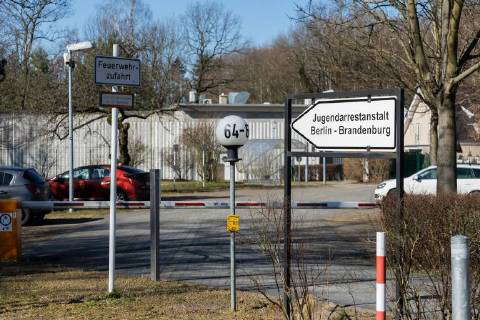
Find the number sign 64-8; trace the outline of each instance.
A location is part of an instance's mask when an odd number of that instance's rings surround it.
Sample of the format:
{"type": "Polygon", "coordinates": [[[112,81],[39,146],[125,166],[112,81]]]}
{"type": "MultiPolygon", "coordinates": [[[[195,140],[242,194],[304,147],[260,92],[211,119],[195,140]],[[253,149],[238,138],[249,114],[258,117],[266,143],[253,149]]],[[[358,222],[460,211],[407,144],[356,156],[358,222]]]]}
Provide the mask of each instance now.
{"type": "Polygon", "coordinates": [[[222,145],[227,147],[232,146],[240,146],[244,145],[247,141],[249,137],[249,127],[246,121],[240,117],[231,115],[226,117],[219,121],[216,127],[216,138],[218,142],[222,145]]]}

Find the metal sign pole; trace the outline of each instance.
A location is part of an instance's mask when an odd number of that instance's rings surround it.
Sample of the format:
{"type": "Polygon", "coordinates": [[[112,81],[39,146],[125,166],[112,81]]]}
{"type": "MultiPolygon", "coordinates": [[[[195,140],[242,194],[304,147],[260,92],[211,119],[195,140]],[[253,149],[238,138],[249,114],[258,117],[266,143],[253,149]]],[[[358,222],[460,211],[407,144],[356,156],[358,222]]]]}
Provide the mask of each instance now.
{"type": "MultiPolygon", "coordinates": [[[[230,276],[231,284],[230,282],[231,296],[231,310],[235,312],[237,308],[236,303],[236,269],[235,258],[236,260],[235,253],[236,255],[235,248],[235,232],[230,232],[230,276]]],[[[230,165],[230,204],[231,214],[235,216],[235,162],[231,160],[230,165]]]]}
{"type": "Polygon", "coordinates": [[[235,233],[240,231],[239,218],[235,212],[235,162],[240,161],[237,150],[247,142],[249,135],[249,128],[248,124],[245,120],[238,116],[230,115],[220,120],[216,125],[215,132],[216,141],[227,149],[227,155],[223,160],[230,163],[230,207],[231,213],[227,217],[227,223],[226,228],[230,235],[230,274],[231,306],[231,311],[235,312],[237,308],[236,301],[236,278],[235,233]]]}
{"type": "MultiPolygon", "coordinates": [[[[118,108],[112,108],[111,131],[111,158],[110,181],[110,196],[109,243],[109,268],[108,291],[110,293],[114,292],[115,269],[115,252],[116,230],[116,194],[117,188],[116,184],[117,156],[118,128],[118,108]]],[[[113,44],[113,57],[119,57],[119,44],[113,44]]],[[[112,92],[116,92],[118,91],[116,86],[112,86],[112,92]]]]}
{"type": "Polygon", "coordinates": [[[291,316],[291,303],[290,298],[291,276],[290,272],[291,256],[291,177],[291,163],[292,159],[290,154],[291,150],[291,127],[290,127],[292,115],[292,99],[287,99],[285,106],[285,120],[284,155],[284,206],[283,221],[284,225],[283,227],[284,237],[283,241],[284,247],[284,258],[283,260],[284,278],[283,298],[286,316],[289,320],[291,316]]]}
{"type": "MultiPolygon", "coordinates": [[[[404,112],[403,108],[404,104],[404,89],[398,89],[396,103],[397,120],[396,127],[397,132],[396,137],[397,152],[396,163],[396,173],[397,199],[397,208],[398,216],[403,222],[403,209],[404,187],[404,112]]],[[[398,305],[399,314],[395,315],[397,319],[402,318],[405,302],[401,294],[400,279],[396,278],[396,298],[398,305]]],[[[400,264],[403,259],[404,252],[400,251],[397,259],[400,264]]],[[[402,238],[404,236],[401,228],[400,230],[402,238]]]]}
{"type": "MultiPolygon", "coordinates": [[[[69,201],[73,201],[74,192],[73,189],[73,179],[74,155],[73,128],[73,118],[72,95],[72,70],[73,68],[72,61],[71,59],[68,65],[68,114],[69,136],[69,201]]],[[[72,212],[72,209],[68,210],[72,212]]]]}
{"type": "MultiPolygon", "coordinates": [[[[291,319],[291,201],[292,157],[323,157],[323,180],[326,181],[326,157],[349,158],[372,158],[389,159],[396,158],[398,200],[398,208],[399,216],[403,217],[403,203],[404,153],[403,117],[404,93],[403,89],[387,90],[389,89],[353,92],[297,94],[289,96],[285,103],[284,172],[284,257],[283,261],[284,277],[284,305],[287,318],[291,319]],[[343,130],[339,130],[337,122],[344,122],[340,119],[331,121],[330,127],[315,128],[313,133],[311,123],[319,122],[319,109],[321,115],[328,115],[327,111],[334,107],[333,100],[337,103],[344,103],[351,114],[359,111],[351,106],[366,108],[366,104],[373,103],[378,110],[374,112],[384,115],[379,121],[386,121],[382,130],[388,131],[388,135],[383,136],[384,140],[375,143],[376,152],[364,151],[364,138],[351,141],[351,134],[343,130]],[[315,148],[322,149],[346,150],[353,149],[352,151],[316,152],[291,152],[291,133],[294,131],[311,143],[315,148]],[[315,104],[309,107],[292,122],[292,101],[298,99],[320,99],[315,104]],[[324,135],[331,135],[336,139],[323,140],[319,138],[324,135]],[[395,136],[390,135],[391,131],[396,132],[395,136]],[[397,115],[392,119],[391,114],[397,115]],[[323,105],[320,111],[319,105],[323,105]]],[[[397,300],[401,306],[403,301],[397,300]]],[[[368,110],[373,109],[370,104],[368,110]]]]}

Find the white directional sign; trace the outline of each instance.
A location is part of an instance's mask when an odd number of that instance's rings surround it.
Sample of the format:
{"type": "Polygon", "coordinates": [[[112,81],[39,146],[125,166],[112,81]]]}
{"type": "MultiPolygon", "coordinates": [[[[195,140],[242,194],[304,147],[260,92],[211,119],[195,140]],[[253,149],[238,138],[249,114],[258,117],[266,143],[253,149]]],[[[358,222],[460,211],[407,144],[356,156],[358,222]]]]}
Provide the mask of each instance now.
{"type": "Polygon", "coordinates": [[[116,107],[124,109],[132,109],[134,105],[134,95],[132,94],[117,93],[101,92],[100,95],[100,104],[101,106],[110,107],[116,107]]]}
{"type": "Polygon", "coordinates": [[[136,59],[129,59],[113,57],[100,56],[96,56],[95,61],[95,83],[98,84],[114,85],[133,86],[140,86],[140,60],[136,59]]]}
{"type": "Polygon", "coordinates": [[[292,122],[292,129],[302,136],[317,148],[325,150],[347,149],[356,150],[378,149],[394,151],[396,147],[395,131],[396,101],[394,97],[383,97],[375,98],[369,99],[320,100],[312,105],[292,122]]]}

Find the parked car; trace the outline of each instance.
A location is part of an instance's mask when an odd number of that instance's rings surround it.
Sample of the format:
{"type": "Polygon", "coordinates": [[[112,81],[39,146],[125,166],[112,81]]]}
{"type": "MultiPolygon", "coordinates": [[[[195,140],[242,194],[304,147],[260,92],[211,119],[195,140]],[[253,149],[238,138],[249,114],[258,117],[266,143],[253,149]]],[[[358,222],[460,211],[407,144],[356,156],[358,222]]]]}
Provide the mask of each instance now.
{"type": "MultiPolygon", "coordinates": [[[[437,176],[437,166],[430,166],[404,179],[404,188],[405,192],[413,194],[436,194],[437,176]]],[[[472,193],[480,193],[480,165],[457,164],[457,192],[465,194],[472,193]]],[[[374,192],[375,200],[381,200],[396,190],[396,180],[393,179],[382,182],[378,184],[374,192]]]]}
{"type": "MultiPolygon", "coordinates": [[[[77,168],[73,170],[74,199],[79,200],[109,200],[110,196],[110,165],[91,165],[77,168]]],[[[127,166],[117,166],[117,200],[123,201],[136,200],[144,201],[149,199],[149,174],[142,170],[127,166]]],[[[53,198],[57,200],[68,200],[69,196],[69,171],[56,176],[48,181],[53,198]]]]}
{"type": "MultiPolygon", "coordinates": [[[[0,199],[15,199],[19,201],[49,201],[50,193],[49,185],[41,175],[33,168],[25,168],[15,167],[0,167],[0,199]]],[[[38,222],[42,221],[45,215],[51,211],[26,209],[22,208],[22,225],[27,225],[33,222],[38,222]]]]}

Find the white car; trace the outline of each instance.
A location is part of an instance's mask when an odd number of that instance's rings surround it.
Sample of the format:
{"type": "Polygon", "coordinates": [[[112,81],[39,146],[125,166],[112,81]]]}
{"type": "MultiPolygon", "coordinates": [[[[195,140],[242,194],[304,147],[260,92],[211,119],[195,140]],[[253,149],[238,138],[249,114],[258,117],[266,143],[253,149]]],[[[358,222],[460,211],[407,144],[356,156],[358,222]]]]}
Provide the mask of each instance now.
{"type": "MultiPolygon", "coordinates": [[[[406,193],[417,194],[436,194],[437,176],[437,166],[430,166],[404,179],[404,189],[406,193]]],[[[480,165],[457,164],[457,192],[465,194],[476,192],[480,192],[480,165]]],[[[380,201],[386,197],[389,192],[393,192],[396,188],[396,179],[391,179],[378,184],[374,192],[375,201],[380,201]]]]}

